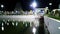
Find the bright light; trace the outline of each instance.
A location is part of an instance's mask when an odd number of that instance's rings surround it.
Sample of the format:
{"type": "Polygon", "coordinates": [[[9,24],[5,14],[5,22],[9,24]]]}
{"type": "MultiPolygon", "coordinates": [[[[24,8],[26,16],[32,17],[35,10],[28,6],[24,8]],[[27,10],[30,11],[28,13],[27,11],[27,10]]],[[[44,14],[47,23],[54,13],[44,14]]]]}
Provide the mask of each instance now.
{"type": "Polygon", "coordinates": [[[27,23],[26,26],[27,28],[27,23]]]}
{"type": "Polygon", "coordinates": [[[57,28],[60,29],[60,27],[57,28]]]}
{"type": "Polygon", "coordinates": [[[49,5],[52,5],[52,3],[49,3],[49,5]]]}
{"type": "Polygon", "coordinates": [[[5,5],[1,5],[2,9],[4,6],[5,5]]]}
{"type": "Polygon", "coordinates": [[[9,25],[9,23],[6,24],[9,25]]]}
{"type": "Polygon", "coordinates": [[[14,23],[12,22],[13,27],[14,25],[14,23]]]}
{"type": "Polygon", "coordinates": [[[37,6],[37,3],[34,1],[30,6],[34,8],[37,6]]]}
{"type": "Polygon", "coordinates": [[[32,32],[35,34],[36,32],[36,28],[34,26],[32,32]]]}
{"type": "Polygon", "coordinates": [[[4,31],[4,27],[1,27],[2,31],[4,31]]]}
{"type": "Polygon", "coordinates": [[[45,8],[48,9],[48,7],[45,8]]]}
{"type": "Polygon", "coordinates": [[[2,22],[2,27],[4,25],[2,22]]]}
{"type": "Polygon", "coordinates": [[[56,11],[54,10],[53,10],[54,12],[56,11]]]}
{"type": "Polygon", "coordinates": [[[18,25],[17,21],[16,23],[16,27],[18,25]]]}

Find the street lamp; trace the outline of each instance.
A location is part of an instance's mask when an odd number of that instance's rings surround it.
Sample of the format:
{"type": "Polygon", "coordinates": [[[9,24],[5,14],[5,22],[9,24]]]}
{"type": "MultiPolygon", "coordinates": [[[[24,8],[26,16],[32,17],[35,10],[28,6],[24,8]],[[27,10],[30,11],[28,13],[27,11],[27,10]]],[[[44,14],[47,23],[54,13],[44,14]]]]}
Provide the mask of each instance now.
{"type": "Polygon", "coordinates": [[[2,13],[3,11],[4,5],[2,3],[1,7],[2,13]]]}
{"type": "Polygon", "coordinates": [[[5,5],[1,5],[1,8],[5,7],[3,6],[5,5]]]}
{"type": "Polygon", "coordinates": [[[52,9],[52,3],[49,3],[50,8],[50,12],[52,9]]]}
{"type": "Polygon", "coordinates": [[[30,6],[34,8],[38,7],[37,6],[37,4],[35,0],[30,6]]]}
{"type": "Polygon", "coordinates": [[[52,5],[52,3],[49,3],[49,5],[52,5]]]}
{"type": "Polygon", "coordinates": [[[37,12],[36,11],[37,4],[35,0],[34,1],[30,6],[34,9],[33,13],[37,12]]]}

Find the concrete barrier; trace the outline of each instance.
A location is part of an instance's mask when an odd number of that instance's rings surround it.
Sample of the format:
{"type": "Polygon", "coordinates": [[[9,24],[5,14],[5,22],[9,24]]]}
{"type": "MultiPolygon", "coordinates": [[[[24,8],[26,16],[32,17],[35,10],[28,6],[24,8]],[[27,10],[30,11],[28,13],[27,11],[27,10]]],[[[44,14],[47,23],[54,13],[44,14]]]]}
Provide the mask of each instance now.
{"type": "Polygon", "coordinates": [[[47,27],[47,28],[50,33],[51,34],[60,34],[60,21],[46,16],[44,16],[44,20],[45,24],[47,27]]]}

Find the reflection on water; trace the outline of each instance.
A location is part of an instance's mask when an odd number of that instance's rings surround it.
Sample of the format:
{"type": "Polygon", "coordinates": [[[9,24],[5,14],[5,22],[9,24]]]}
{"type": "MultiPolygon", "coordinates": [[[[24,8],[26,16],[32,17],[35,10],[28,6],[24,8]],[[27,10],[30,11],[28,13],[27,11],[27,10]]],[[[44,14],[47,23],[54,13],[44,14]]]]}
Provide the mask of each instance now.
{"type": "Polygon", "coordinates": [[[16,26],[18,26],[18,23],[16,21],[16,26]]]}
{"type": "Polygon", "coordinates": [[[6,24],[9,25],[9,23],[6,24]]]}
{"type": "Polygon", "coordinates": [[[36,32],[36,28],[34,26],[32,29],[33,34],[37,33],[36,32]]]}
{"type": "Polygon", "coordinates": [[[4,27],[1,27],[2,31],[4,31],[4,27]]]}
{"type": "MultiPolygon", "coordinates": [[[[26,18],[20,20],[26,20],[28,21],[18,21],[20,19],[15,18],[18,20],[16,21],[17,20],[12,20],[8,19],[4,20],[0,20],[0,32],[3,34],[44,34],[44,20],[42,19],[39,20],[39,18],[28,18],[24,19],[26,18]],[[29,26],[33,25],[32,26],[32,27],[29,26]],[[39,24],[39,28],[38,26],[39,24]],[[33,22],[32,23],[32,21],[33,21],[33,22]]],[[[14,19],[14,18],[13,17],[13,19],[14,19]]]]}
{"type": "Polygon", "coordinates": [[[13,27],[14,25],[14,23],[12,22],[13,27]]]}
{"type": "Polygon", "coordinates": [[[4,25],[2,22],[2,27],[4,25]]]}
{"type": "Polygon", "coordinates": [[[5,22],[2,20],[0,20],[0,33],[3,34],[23,34],[26,30],[29,26],[30,28],[30,22],[24,22],[24,23],[23,25],[23,21],[10,21],[6,20],[5,22]]]}

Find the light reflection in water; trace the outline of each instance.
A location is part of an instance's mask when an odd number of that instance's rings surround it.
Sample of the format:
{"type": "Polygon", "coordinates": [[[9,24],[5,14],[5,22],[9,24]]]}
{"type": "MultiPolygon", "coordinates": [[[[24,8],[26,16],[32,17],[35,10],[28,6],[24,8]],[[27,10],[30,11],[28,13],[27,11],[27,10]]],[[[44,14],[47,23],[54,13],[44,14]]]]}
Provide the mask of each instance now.
{"type": "Polygon", "coordinates": [[[6,24],[9,25],[9,23],[6,24]]]}
{"type": "Polygon", "coordinates": [[[16,27],[18,25],[17,21],[16,23],[16,27]]]}
{"type": "Polygon", "coordinates": [[[2,22],[2,27],[4,25],[2,22]]]}
{"type": "Polygon", "coordinates": [[[36,28],[34,26],[32,30],[33,34],[37,33],[36,32],[36,28]]]}
{"type": "Polygon", "coordinates": [[[1,27],[2,31],[4,31],[4,27],[1,27]]]}
{"type": "Polygon", "coordinates": [[[26,26],[27,28],[27,23],[26,26]]]}
{"type": "Polygon", "coordinates": [[[12,22],[13,27],[14,25],[14,23],[12,22]]]}

